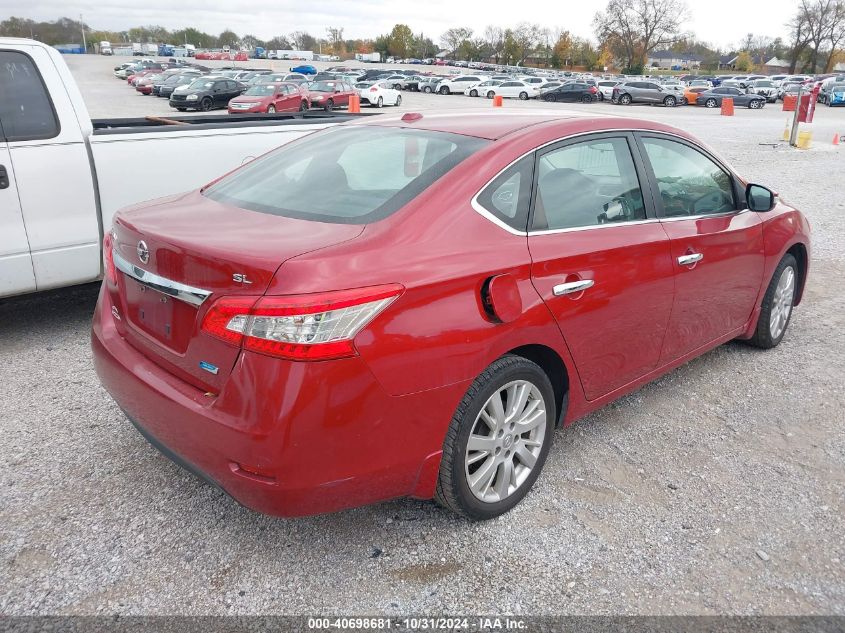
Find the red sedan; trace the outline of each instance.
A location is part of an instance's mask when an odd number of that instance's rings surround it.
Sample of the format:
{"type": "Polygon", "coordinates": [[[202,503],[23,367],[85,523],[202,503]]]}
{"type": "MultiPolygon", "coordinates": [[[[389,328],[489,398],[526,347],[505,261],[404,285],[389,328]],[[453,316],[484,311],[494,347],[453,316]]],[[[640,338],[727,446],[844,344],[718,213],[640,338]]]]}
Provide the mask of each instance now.
{"type": "Polygon", "coordinates": [[[256,113],[294,112],[308,110],[310,106],[309,96],[306,90],[293,83],[257,84],[249,88],[241,95],[229,101],[228,110],[229,114],[256,113]]]}
{"type": "Polygon", "coordinates": [[[336,80],[328,80],[309,83],[307,87],[310,96],[311,106],[317,108],[329,111],[339,107],[347,107],[349,104],[349,98],[357,93],[352,85],[344,81],[336,80]]]}
{"type": "Polygon", "coordinates": [[[200,190],[122,210],[104,242],[105,277],[93,322],[92,344],[99,378],[129,418],[152,443],[250,508],[283,517],[325,512],[406,496],[430,498],[471,519],[487,519],[508,511],[526,495],[543,467],[556,430],[727,341],[740,338],[763,349],[779,345],[807,281],[810,239],[807,219],[764,186],[747,183],[720,158],[683,131],[636,119],[485,112],[484,116],[409,114],[332,127],[283,146],[200,190]]]}

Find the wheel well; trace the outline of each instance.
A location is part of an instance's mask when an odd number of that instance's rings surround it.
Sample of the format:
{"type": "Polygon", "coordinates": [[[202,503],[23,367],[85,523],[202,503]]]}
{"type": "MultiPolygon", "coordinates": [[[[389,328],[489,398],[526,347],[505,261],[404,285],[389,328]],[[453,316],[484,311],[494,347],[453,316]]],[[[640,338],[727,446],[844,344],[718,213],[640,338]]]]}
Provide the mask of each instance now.
{"type": "Polygon", "coordinates": [[[543,345],[535,344],[515,348],[507,353],[520,356],[537,364],[548,376],[554,391],[558,425],[562,425],[569,388],[569,377],[565,366],[559,355],[552,349],[543,345]]]}
{"type": "Polygon", "coordinates": [[[807,253],[806,247],[800,243],[796,243],[786,252],[795,258],[799,268],[799,286],[797,295],[798,299],[796,303],[799,303],[803,295],[808,268],[807,253]]]}

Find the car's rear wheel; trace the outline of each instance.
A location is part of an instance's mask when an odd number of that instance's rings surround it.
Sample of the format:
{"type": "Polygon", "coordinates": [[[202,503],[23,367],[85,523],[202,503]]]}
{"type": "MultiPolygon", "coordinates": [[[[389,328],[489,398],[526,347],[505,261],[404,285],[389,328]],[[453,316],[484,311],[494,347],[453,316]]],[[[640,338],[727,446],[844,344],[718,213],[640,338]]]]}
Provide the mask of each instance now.
{"type": "Polygon", "coordinates": [[[329,99],[326,103],[324,107],[325,112],[330,112],[332,111],[334,107],[334,103],[332,99],[329,99]]]}
{"type": "Polygon", "coordinates": [[[717,107],[718,103],[716,99],[714,98],[710,98],[705,101],[705,106],[708,108],[713,108],[717,107]]]}
{"type": "Polygon", "coordinates": [[[267,109],[267,113],[276,113],[276,109],[274,105],[272,104],[270,104],[267,109]]]}
{"type": "Polygon", "coordinates": [[[749,106],[748,104],[749,109],[758,109],[762,108],[763,104],[762,100],[753,99],[749,101],[749,106]]]}
{"type": "Polygon", "coordinates": [[[446,86],[442,86],[439,91],[440,94],[443,95],[449,95],[450,93],[450,89],[446,86]]]}
{"type": "Polygon", "coordinates": [[[781,342],[790,321],[798,285],[798,265],[793,255],[786,254],[776,268],[763,299],[756,329],[752,338],[748,342],[755,346],[766,349],[773,348],[781,342]]]}
{"type": "Polygon", "coordinates": [[[673,96],[668,96],[664,98],[663,102],[664,106],[669,107],[675,107],[677,102],[675,97],[673,96]]]}
{"type": "Polygon", "coordinates": [[[376,104],[375,104],[377,108],[382,108],[383,106],[383,99],[380,95],[380,97],[378,97],[376,104]]]}
{"type": "Polygon", "coordinates": [[[478,95],[478,94],[477,90],[473,89],[470,92],[470,96],[473,97],[477,97],[478,95]]]}
{"type": "Polygon", "coordinates": [[[487,95],[486,95],[488,99],[493,99],[495,95],[495,92],[493,91],[488,91],[487,95]]]}
{"type": "Polygon", "coordinates": [[[631,104],[632,100],[631,96],[627,94],[623,94],[618,98],[618,102],[623,105],[627,105],[631,104]]]}
{"type": "Polygon", "coordinates": [[[589,95],[585,94],[586,95],[582,95],[581,100],[582,103],[591,103],[593,102],[593,98],[589,95]]]}
{"type": "Polygon", "coordinates": [[[556,100],[556,96],[552,94],[546,94],[548,95],[543,95],[542,99],[547,102],[555,102],[556,100]]]}
{"type": "Polygon", "coordinates": [[[523,91],[519,93],[519,99],[522,100],[527,100],[528,98],[528,93],[523,91]]]}
{"type": "Polygon", "coordinates": [[[429,94],[433,92],[433,88],[430,86],[424,86],[422,90],[425,93],[429,93],[429,94]]]}
{"type": "Polygon", "coordinates": [[[472,384],[456,410],[445,437],[435,499],[442,505],[472,520],[490,519],[508,511],[523,499],[539,475],[551,445],[556,411],[553,390],[548,377],[538,365],[522,357],[507,355],[492,363],[472,384]]]}
{"type": "Polygon", "coordinates": [[[206,97],[207,98],[202,99],[200,103],[200,110],[204,111],[205,112],[210,111],[212,107],[212,101],[211,99],[206,97]]]}
{"type": "Polygon", "coordinates": [[[394,83],[393,88],[398,91],[402,89],[402,88],[401,84],[395,84],[394,83]]]}
{"type": "Polygon", "coordinates": [[[398,94],[394,105],[396,106],[400,106],[402,102],[402,96],[398,94]]]}

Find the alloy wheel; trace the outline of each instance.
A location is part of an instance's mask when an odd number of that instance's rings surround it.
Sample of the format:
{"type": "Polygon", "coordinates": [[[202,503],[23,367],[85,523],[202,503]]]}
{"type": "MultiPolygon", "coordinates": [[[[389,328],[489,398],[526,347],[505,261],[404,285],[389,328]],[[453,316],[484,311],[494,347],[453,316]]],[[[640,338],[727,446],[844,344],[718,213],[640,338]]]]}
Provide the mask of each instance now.
{"type": "Polygon", "coordinates": [[[546,431],[546,404],[541,391],[535,384],[525,380],[516,380],[506,384],[491,395],[477,416],[468,439],[464,462],[464,470],[470,490],[477,499],[487,503],[500,502],[512,495],[525,483],[536,464],[542,450],[546,431]]]}
{"type": "Polygon", "coordinates": [[[782,272],[776,288],[770,313],[769,324],[770,334],[773,339],[779,338],[785,329],[790,317],[794,301],[795,283],[795,274],[794,270],[791,266],[787,266],[782,272]]]}

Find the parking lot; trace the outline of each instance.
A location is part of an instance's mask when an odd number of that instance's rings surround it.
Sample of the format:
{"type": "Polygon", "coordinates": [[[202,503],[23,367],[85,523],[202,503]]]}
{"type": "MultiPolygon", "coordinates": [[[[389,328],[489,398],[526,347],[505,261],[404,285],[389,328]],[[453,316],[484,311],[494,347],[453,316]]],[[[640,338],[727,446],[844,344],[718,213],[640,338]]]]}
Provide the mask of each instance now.
{"type": "MultiPolygon", "coordinates": [[[[845,298],[842,291],[845,274],[845,147],[832,146],[833,134],[845,134],[845,109],[818,108],[810,151],[793,150],[780,140],[788,116],[776,103],[758,111],[738,109],[734,118],[696,107],[615,106],[607,103],[566,105],[505,100],[504,109],[549,108],[659,120],[692,132],[720,153],[746,178],[770,186],[808,215],[814,233],[809,285],[781,346],[769,351],[728,343],[556,434],[545,470],[529,496],[511,512],[490,522],[470,524],[428,502],[404,500],[318,517],[284,520],[258,515],[166,460],[137,433],[99,384],[89,350],[90,321],[98,288],[93,285],[0,301],[0,418],[4,435],[0,455],[5,466],[0,475],[0,611],[5,614],[372,614],[376,613],[653,614],[845,614],[845,388],[845,298]]],[[[140,95],[110,74],[118,58],[71,56],[67,58],[93,118],[174,114],[166,100],[140,95]]],[[[488,99],[407,93],[399,110],[432,113],[449,109],[493,109],[488,99]]],[[[126,178],[143,178],[143,165],[126,165],[126,178]]]]}

